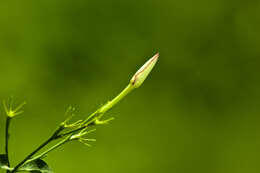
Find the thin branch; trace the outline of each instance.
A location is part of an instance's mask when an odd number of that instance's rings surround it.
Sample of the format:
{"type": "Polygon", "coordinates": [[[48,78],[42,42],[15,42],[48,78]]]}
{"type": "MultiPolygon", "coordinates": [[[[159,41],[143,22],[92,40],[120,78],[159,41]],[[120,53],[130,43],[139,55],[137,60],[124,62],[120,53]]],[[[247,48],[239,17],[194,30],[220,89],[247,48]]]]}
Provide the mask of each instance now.
{"type": "Polygon", "coordinates": [[[56,139],[57,139],[58,134],[63,130],[63,128],[61,125],[53,134],[53,135],[42,144],[31,153],[26,157],[19,163],[15,166],[15,168],[10,172],[13,173],[17,172],[17,171],[24,163],[30,159],[43,148],[51,142],[56,139]]]}
{"type": "MultiPolygon", "coordinates": [[[[6,120],[6,124],[5,128],[6,126],[5,133],[5,152],[7,160],[7,166],[10,167],[9,154],[9,130],[11,119],[8,115],[7,117],[6,120]]],[[[10,173],[10,170],[7,170],[6,173],[10,173]]]]}
{"type": "Polygon", "coordinates": [[[30,162],[37,159],[41,158],[48,154],[48,153],[61,146],[68,142],[70,140],[70,136],[68,136],[68,137],[62,140],[56,144],[45,151],[37,156],[31,159],[26,161],[27,162],[25,163],[30,162]]]}

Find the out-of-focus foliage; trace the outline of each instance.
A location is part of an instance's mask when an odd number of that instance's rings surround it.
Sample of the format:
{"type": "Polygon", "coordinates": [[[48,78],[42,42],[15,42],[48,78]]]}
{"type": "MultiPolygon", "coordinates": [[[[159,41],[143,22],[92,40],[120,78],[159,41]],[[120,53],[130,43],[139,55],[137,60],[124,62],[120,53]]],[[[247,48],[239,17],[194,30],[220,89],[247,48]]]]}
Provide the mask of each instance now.
{"type": "MultiPolygon", "coordinates": [[[[156,67],[142,87],[130,95],[106,115],[117,118],[108,126],[102,127],[92,134],[98,141],[89,149],[77,143],[72,144],[54,152],[46,160],[57,173],[85,172],[98,173],[131,173],[135,172],[154,173],[162,172],[167,173],[177,172],[182,173],[232,173],[259,172],[260,138],[260,67],[260,1],[192,0],[82,0],[0,0],[0,99],[2,100],[13,94],[18,101],[26,100],[27,104],[24,115],[16,117],[11,126],[10,149],[20,147],[9,154],[13,164],[19,161],[28,153],[46,139],[64,117],[64,112],[70,103],[78,108],[78,117],[85,117],[120,91],[126,85],[138,66],[159,50],[161,56],[156,67]],[[36,139],[29,143],[27,139],[36,139]]],[[[4,111],[2,106],[0,117],[1,121],[0,129],[3,136],[3,127],[4,111]]],[[[0,142],[3,152],[3,141],[0,142]]]]}

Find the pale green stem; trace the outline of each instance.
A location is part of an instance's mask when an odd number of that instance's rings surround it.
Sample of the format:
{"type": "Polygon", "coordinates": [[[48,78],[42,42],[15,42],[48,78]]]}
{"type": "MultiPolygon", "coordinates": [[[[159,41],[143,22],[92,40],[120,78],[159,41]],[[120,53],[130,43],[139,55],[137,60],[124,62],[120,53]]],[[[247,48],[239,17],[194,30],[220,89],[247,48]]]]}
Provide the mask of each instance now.
{"type": "Polygon", "coordinates": [[[67,137],[56,144],[45,151],[37,156],[36,156],[33,158],[25,162],[25,164],[32,161],[43,157],[48,154],[48,153],[61,146],[67,142],[69,141],[71,136],[69,136],[67,137]]]}
{"type": "Polygon", "coordinates": [[[114,106],[122,99],[127,95],[134,89],[135,89],[131,83],[123,90],[123,91],[112,100],[108,102],[100,108],[95,112],[90,115],[82,124],[86,125],[87,124],[91,124],[89,123],[93,122],[93,118],[96,116],[99,116],[100,117],[114,106]]]}
{"type": "Polygon", "coordinates": [[[100,108],[99,113],[102,114],[103,114],[109,110],[115,105],[123,98],[131,92],[134,88],[132,84],[129,84],[124,90],[111,101],[110,101],[100,108]]]}

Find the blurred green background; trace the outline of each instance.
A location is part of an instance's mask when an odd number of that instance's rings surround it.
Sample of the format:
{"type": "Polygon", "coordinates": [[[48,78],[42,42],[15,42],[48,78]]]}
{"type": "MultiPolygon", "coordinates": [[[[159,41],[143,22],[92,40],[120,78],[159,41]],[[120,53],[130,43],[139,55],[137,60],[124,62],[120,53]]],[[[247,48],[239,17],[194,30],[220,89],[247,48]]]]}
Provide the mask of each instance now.
{"type": "MultiPolygon", "coordinates": [[[[17,103],[24,100],[28,102],[23,115],[16,118],[11,125],[11,162],[16,163],[46,139],[64,117],[64,112],[69,105],[76,106],[78,118],[84,118],[106,101],[112,98],[125,87],[136,70],[149,58],[159,50],[161,56],[155,69],[141,88],[133,92],[105,116],[117,118],[109,125],[101,127],[91,136],[97,139],[91,149],[77,142],[66,145],[50,154],[46,160],[56,173],[84,172],[89,173],[156,173],[160,172],[165,173],[254,173],[260,171],[260,66],[260,1],[216,0],[181,0],[48,0],[0,0],[0,100],[6,99],[9,95],[14,95],[17,103]]],[[[1,138],[1,152],[3,152],[4,114],[1,106],[0,122],[1,138]]]]}

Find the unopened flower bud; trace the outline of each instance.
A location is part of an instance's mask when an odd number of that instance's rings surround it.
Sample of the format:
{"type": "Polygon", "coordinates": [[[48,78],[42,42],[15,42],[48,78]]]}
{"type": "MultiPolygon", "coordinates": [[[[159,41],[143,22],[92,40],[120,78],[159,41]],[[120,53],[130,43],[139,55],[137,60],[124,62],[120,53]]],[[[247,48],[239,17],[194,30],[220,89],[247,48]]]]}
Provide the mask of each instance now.
{"type": "Polygon", "coordinates": [[[145,63],[135,74],[130,81],[130,83],[135,87],[133,88],[137,88],[140,87],[147,77],[155,65],[158,60],[159,56],[159,53],[156,54],[145,63]]]}

